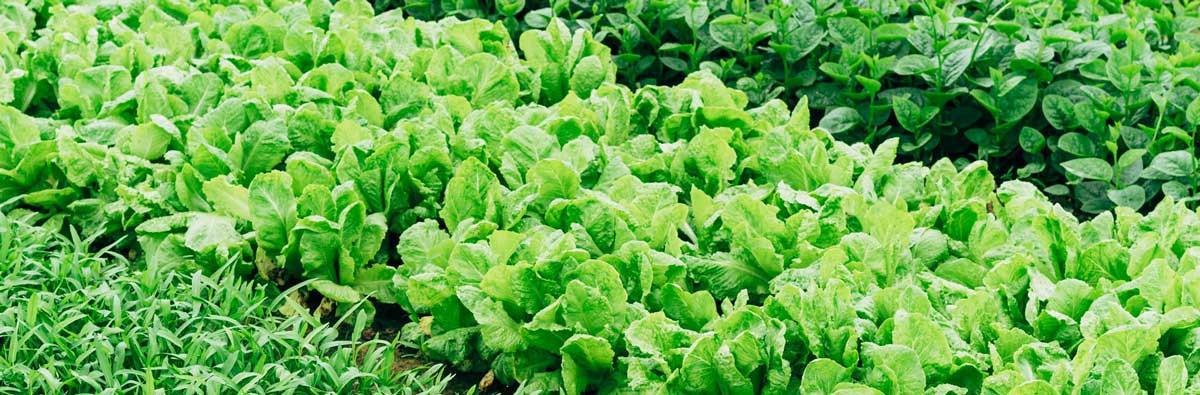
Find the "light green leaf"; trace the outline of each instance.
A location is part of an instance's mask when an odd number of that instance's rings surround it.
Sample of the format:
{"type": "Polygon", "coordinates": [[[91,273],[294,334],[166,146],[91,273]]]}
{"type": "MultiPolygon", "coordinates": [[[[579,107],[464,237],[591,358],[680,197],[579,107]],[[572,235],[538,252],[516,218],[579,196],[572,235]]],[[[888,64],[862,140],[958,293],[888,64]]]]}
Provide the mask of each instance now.
{"type": "Polygon", "coordinates": [[[237,135],[229,152],[229,158],[232,164],[241,170],[241,179],[250,179],[258,174],[272,169],[283,161],[284,157],[291,148],[287,134],[287,129],[284,123],[278,120],[256,122],[248,127],[245,131],[237,135]]]}
{"type": "Polygon", "coordinates": [[[341,303],[353,304],[358,302],[362,299],[362,295],[358,293],[355,289],[349,286],[340,285],[328,280],[316,280],[309,284],[311,288],[317,291],[322,295],[336,302],[341,303]]]}
{"type": "Polygon", "coordinates": [[[1108,198],[1118,205],[1136,210],[1140,208],[1145,203],[1146,195],[1144,188],[1139,185],[1131,185],[1121,189],[1110,189],[1107,193],[1108,198]]]}
{"type": "Polygon", "coordinates": [[[251,183],[248,191],[249,195],[250,219],[257,234],[257,239],[261,247],[272,252],[278,251],[288,244],[288,234],[297,222],[296,201],[291,188],[292,180],[286,173],[275,171],[257,175],[251,183]]]}
{"type": "Polygon", "coordinates": [[[846,132],[854,128],[864,121],[856,109],[845,107],[838,107],[826,113],[819,123],[819,127],[823,128],[833,134],[838,134],[846,132]]]}
{"type": "Polygon", "coordinates": [[[1144,176],[1153,179],[1167,179],[1175,177],[1183,177],[1191,175],[1195,170],[1196,166],[1195,164],[1196,160],[1189,151],[1181,150],[1160,153],[1153,158],[1144,176]]]}
{"type": "Polygon", "coordinates": [[[445,222],[448,229],[457,229],[458,224],[468,219],[485,220],[500,223],[498,215],[502,188],[494,173],[485,165],[473,157],[459,164],[454,176],[447,185],[445,194],[448,198],[440,212],[441,217],[445,222]]]}
{"type": "Polygon", "coordinates": [[[239,219],[249,221],[253,218],[250,207],[249,190],[242,186],[231,183],[229,176],[220,176],[204,182],[202,188],[206,198],[216,211],[230,214],[239,219]]]}
{"type": "Polygon", "coordinates": [[[589,388],[589,382],[603,382],[611,369],[613,360],[616,355],[607,341],[602,338],[593,336],[577,334],[566,340],[560,350],[563,356],[562,363],[563,382],[566,394],[579,395],[589,388]]]}
{"type": "Polygon", "coordinates": [[[1111,180],[1113,176],[1113,169],[1108,163],[1102,159],[1096,158],[1080,158],[1061,163],[1067,172],[1075,176],[1086,179],[1105,181],[1111,180]]]}

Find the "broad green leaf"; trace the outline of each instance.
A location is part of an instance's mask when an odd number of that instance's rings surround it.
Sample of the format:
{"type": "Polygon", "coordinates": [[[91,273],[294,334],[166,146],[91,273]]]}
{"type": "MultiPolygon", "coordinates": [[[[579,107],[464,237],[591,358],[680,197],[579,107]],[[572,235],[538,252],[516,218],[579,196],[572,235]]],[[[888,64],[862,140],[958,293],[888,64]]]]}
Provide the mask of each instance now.
{"type": "Polygon", "coordinates": [[[700,330],[709,322],[717,318],[716,304],[711,294],[707,291],[688,292],[676,284],[668,284],[662,291],[663,312],[669,317],[679,322],[682,327],[693,330],[700,330]]]}
{"type": "Polygon", "coordinates": [[[1200,97],[1195,98],[1186,106],[1185,114],[1186,120],[1194,126],[1200,125],[1200,97]]]}
{"type": "Polygon", "coordinates": [[[1173,355],[1162,360],[1158,368],[1154,393],[1157,395],[1165,395],[1184,394],[1188,383],[1188,370],[1184,362],[1184,358],[1178,355],[1173,355]]]}
{"type": "Polygon", "coordinates": [[[921,359],[918,354],[911,349],[901,345],[885,345],[881,346],[868,347],[863,353],[868,368],[864,376],[864,382],[885,394],[894,395],[920,393],[924,390],[926,383],[926,378],[921,368],[921,359]]]}
{"type": "Polygon", "coordinates": [[[1187,151],[1171,151],[1158,154],[1153,158],[1144,176],[1153,179],[1169,179],[1175,177],[1181,177],[1190,176],[1195,170],[1195,158],[1187,151]]]}
{"type": "Polygon", "coordinates": [[[257,175],[251,183],[248,191],[249,199],[250,219],[256,232],[260,247],[273,252],[278,251],[288,244],[288,235],[297,222],[296,200],[291,189],[292,180],[286,173],[276,171],[257,175]]]}
{"type": "Polygon", "coordinates": [[[906,98],[897,97],[893,97],[892,102],[892,106],[898,122],[907,130],[912,132],[916,132],[933,119],[939,111],[937,107],[929,107],[921,108],[906,98]]]}
{"type": "Polygon", "coordinates": [[[249,194],[249,190],[242,186],[231,183],[229,178],[225,176],[221,176],[208,180],[203,183],[203,191],[208,201],[216,211],[227,213],[239,219],[248,221],[252,218],[249,194]]]}
{"type": "Polygon", "coordinates": [[[562,372],[565,389],[567,394],[581,394],[588,389],[590,382],[603,382],[610,370],[615,354],[608,342],[601,338],[585,335],[574,335],[563,344],[561,351],[563,355],[562,372]]]}
{"type": "Polygon", "coordinates": [[[1078,133],[1068,133],[1060,137],[1057,146],[1060,150],[1076,156],[1084,157],[1089,156],[1095,156],[1099,152],[1094,142],[1086,136],[1078,133]]]}
{"type": "Polygon", "coordinates": [[[1045,144],[1045,138],[1038,130],[1024,126],[1019,133],[1019,143],[1023,150],[1029,153],[1037,153],[1041,151],[1045,144]]]}
{"type": "Polygon", "coordinates": [[[127,127],[118,136],[118,142],[123,152],[149,160],[156,160],[162,157],[168,149],[172,141],[172,135],[155,123],[149,123],[127,127]]]}
{"type": "Polygon", "coordinates": [[[834,394],[838,385],[850,379],[850,370],[831,360],[821,358],[809,362],[806,366],[803,373],[801,381],[801,390],[807,394],[834,394]]]}
{"type": "Polygon", "coordinates": [[[241,178],[245,180],[253,179],[256,175],[273,169],[282,162],[286,154],[291,147],[288,139],[286,126],[279,120],[256,122],[235,137],[233,145],[230,149],[229,156],[231,164],[240,169],[241,178]]]}
{"type": "Polygon", "coordinates": [[[937,67],[933,60],[925,56],[917,54],[911,54],[903,57],[898,60],[893,67],[892,71],[900,75],[919,75],[931,71],[937,67]]]}
{"type": "Polygon", "coordinates": [[[446,187],[446,196],[450,197],[441,210],[440,214],[448,229],[457,229],[459,223],[467,219],[482,220],[489,220],[498,224],[498,214],[500,197],[502,187],[494,174],[482,163],[472,157],[461,163],[456,170],[446,187]]]}
{"type": "Polygon", "coordinates": [[[937,377],[949,374],[953,355],[951,348],[941,329],[931,319],[920,313],[898,312],[895,317],[895,328],[892,335],[894,344],[904,345],[915,351],[925,371],[924,377],[937,377]]]}
{"type": "Polygon", "coordinates": [[[1042,112],[1048,122],[1057,129],[1062,130],[1068,130],[1075,125],[1075,115],[1074,104],[1068,99],[1064,97],[1056,95],[1048,95],[1042,98],[1042,112]]]}
{"type": "Polygon", "coordinates": [[[970,65],[970,62],[976,48],[968,40],[957,40],[952,42],[942,49],[941,70],[940,76],[941,78],[940,85],[944,87],[953,86],[955,82],[959,79],[970,65]]]}
{"type": "Polygon", "coordinates": [[[754,27],[753,23],[739,16],[728,14],[715,18],[708,24],[709,28],[709,33],[716,43],[734,52],[742,52],[748,50],[753,43],[751,39],[754,27]]]}
{"type": "Polygon", "coordinates": [[[1038,86],[1036,81],[1031,79],[1024,79],[1008,92],[996,98],[996,106],[998,110],[999,121],[1004,122],[1013,122],[1021,119],[1030,112],[1037,102],[1039,91],[1038,86]]]}
{"type": "Polygon", "coordinates": [[[823,128],[833,134],[837,134],[844,133],[858,126],[863,120],[858,111],[852,108],[844,107],[838,107],[826,113],[819,123],[819,127],[823,128]]]}
{"type": "Polygon", "coordinates": [[[1137,373],[1129,363],[1120,359],[1113,359],[1099,366],[1099,378],[1088,382],[1084,384],[1082,393],[1093,394],[1136,395],[1147,394],[1140,386],[1137,373]]]}
{"type": "Polygon", "coordinates": [[[1088,179],[1106,181],[1111,180],[1113,176],[1113,169],[1108,163],[1102,159],[1096,158],[1080,158],[1061,163],[1067,172],[1073,175],[1084,179],[1088,179]]]}
{"type": "Polygon", "coordinates": [[[478,288],[470,286],[464,286],[457,289],[457,296],[473,315],[475,320],[479,323],[485,344],[497,350],[507,352],[515,352],[523,349],[528,345],[523,337],[522,330],[518,324],[505,311],[502,305],[498,302],[488,298],[481,293],[478,288]]]}
{"type": "Polygon", "coordinates": [[[351,287],[334,283],[328,280],[318,280],[310,283],[310,286],[322,295],[338,303],[356,303],[362,299],[362,295],[360,294],[351,287]]]}
{"type": "Polygon", "coordinates": [[[579,193],[580,181],[578,174],[559,160],[550,159],[537,162],[530,170],[526,177],[527,183],[536,187],[538,194],[538,204],[545,205],[556,199],[569,199],[574,197],[579,193]]]}
{"type": "Polygon", "coordinates": [[[1146,197],[1145,189],[1138,185],[1131,185],[1121,189],[1112,189],[1107,192],[1107,196],[1115,203],[1121,206],[1137,210],[1144,204],[1146,197]]]}

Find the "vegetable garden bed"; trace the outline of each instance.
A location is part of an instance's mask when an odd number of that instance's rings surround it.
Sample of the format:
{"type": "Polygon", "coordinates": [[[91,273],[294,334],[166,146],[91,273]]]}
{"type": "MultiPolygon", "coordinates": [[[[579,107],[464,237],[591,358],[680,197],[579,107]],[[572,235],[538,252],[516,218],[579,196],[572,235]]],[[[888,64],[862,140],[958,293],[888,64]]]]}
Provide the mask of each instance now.
{"type": "MultiPolygon", "coordinates": [[[[19,264],[6,267],[0,298],[18,307],[0,318],[0,389],[87,392],[146,390],[202,391],[184,372],[222,368],[220,392],[437,392],[744,394],[1017,394],[1200,393],[1200,217],[1194,207],[1196,94],[1190,76],[1194,7],[1177,4],[880,3],[877,9],[822,2],[785,8],[794,19],[763,19],[790,3],[691,3],[682,17],[705,56],[733,56],[729,67],[688,58],[684,68],[655,51],[659,65],[639,68],[614,30],[559,12],[502,3],[500,19],[415,19],[400,9],[379,13],[366,1],[252,1],[8,3],[0,7],[0,85],[11,88],[0,110],[0,218],[19,264]],[[138,306],[139,326],[159,329],[153,309],[182,298],[230,328],[201,326],[192,333],[131,338],[117,347],[82,334],[125,325],[123,304],[62,319],[69,333],[30,338],[25,330],[62,330],[38,303],[60,291],[48,268],[66,266],[69,289],[124,287],[115,299],[138,306]],[[161,354],[159,339],[190,350],[223,345],[221,332],[283,325],[286,341],[251,334],[260,365],[161,354]],[[421,363],[441,364],[479,388],[448,387],[437,368],[391,370],[398,347],[418,354],[421,363]],[[820,41],[797,58],[774,40],[780,26],[802,29],[820,41]],[[266,375],[278,358],[310,364],[301,379],[266,375]],[[37,353],[57,336],[73,341],[62,360],[37,353]],[[765,93],[730,75],[743,71],[789,95],[765,93]],[[236,295],[205,304],[214,287],[229,287],[236,295]],[[1006,145],[1001,149],[975,138],[983,127],[1006,145]],[[987,109],[969,124],[945,115],[987,109]],[[663,67],[679,72],[652,82],[644,76],[663,67]],[[85,364],[95,354],[130,367],[85,364]],[[253,313],[226,318],[247,297],[253,313]],[[766,32],[767,45],[735,32],[766,32]],[[808,90],[841,83],[833,96],[808,90]],[[320,346],[290,341],[322,335],[320,346]],[[1013,40],[1037,36],[1043,45],[1013,40]]],[[[655,29],[676,29],[678,10],[653,1],[655,29]]],[[[53,295],[75,309],[88,301],[53,295]]]]}

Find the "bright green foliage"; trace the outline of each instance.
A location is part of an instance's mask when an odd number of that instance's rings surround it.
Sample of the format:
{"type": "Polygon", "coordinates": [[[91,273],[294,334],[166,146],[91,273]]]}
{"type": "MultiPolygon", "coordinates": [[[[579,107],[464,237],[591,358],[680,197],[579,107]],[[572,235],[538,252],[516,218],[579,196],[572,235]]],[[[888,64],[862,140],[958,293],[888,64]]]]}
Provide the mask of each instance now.
{"type": "MultiPolygon", "coordinates": [[[[520,393],[842,394],[1199,392],[1200,336],[1200,214],[1168,196],[1145,215],[1124,206],[1082,222],[1026,181],[997,183],[986,162],[899,163],[912,139],[877,139],[878,146],[835,139],[875,119],[850,106],[811,120],[809,101],[753,100],[705,68],[672,85],[617,86],[615,61],[592,35],[555,19],[512,40],[505,25],[481,20],[422,22],[392,12],[374,15],[366,1],[279,3],[264,5],[145,6],[133,26],[122,22],[133,7],[98,13],[54,6],[44,12],[50,18],[108,21],[54,25],[47,35],[78,28],[119,38],[100,56],[64,57],[47,75],[79,77],[83,70],[117,66],[129,71],[131,90],[103,101],[93,117],[67,108],[52,79],[37,81],[38,102],[21,103],[4,113],[14,128],[6,153],[20,153],[19,183],[2,184],[8,212],[50,230],[71,226],[106,239],[137,238],[117,248],[144,257],[150,270],[220,268],[306,284],[344,311],[365,301],[395,304],[409,315],[401,340],[457,370],[484,373],[520,393]],[[116,55],[123,46],[156,48],[148,57],[116,55]],[[163,33],[196,41],[160,41],[163,33]]],[[[960,44],[937,45],[947,52],[933,81],[965,98],[967,81],[978,83],[960,44]]],[[[899,107],[913,128],[939,126],[945,109],[912,96],[878,101],[899,107]]],[[[1061,147],[1085,154],[1090,140],[1080,132],[1056,138],[1013,129],[1023,148],[1061,147]]],[[[874,30],[849,17],[830,18],[839,45],[857,49],[874,30]]],[[[1188,153],[1145,156],[1162,177],[1184,177],[1195,170],[1188,153]]],[[[723,15],[712,19],[723,45],[747,52],[745,26],[723,15]]],[[[1067,167],[1093,181],[1125,174],[1098,157],[1075,159],[1067,167]]],[[[1035,107],[1033,101],[998,105],[997,118],[1015,122],[1035,107]]],[[[1022,94],[1041,83],[1027,78],[993,88],[1022,94]]],[[[852,81],[874,90],[883,83],[858,75],[852,81]]],[[[735,17],[749,13],[747,2],[734,2],[735,17]]],[[[916,40],[893,25],[882,32],[916,40]]],[[[1110,195],[1133,200],[1137,195],[1123,189],[1110,195]]]]}
{"type": "MultiPolygon", "coordinates": [[[[789,111],[778,101],[748,111],[737,92],[724,90],[710,74],[696,74],[679,87],[648,87],[627,96],[650,117],[629,120],[647,133],[614,145],[599,137],[601,155],[579,167],[562,166],[569,144],[597,144],[587,135],[556,145],[521,178],[505,176],[505,164],[490,170],[470,158],[460,164],[450,185],[478,192],[501,188],[504,193],[447,193],[446,204],[462,205],[453,228],[442,230],[432,221],[413,226],[399,238],[402,264],[397,277],[410,311],[430,318],[428,328],[407,327],[407,336],[463,370],[492,370],[502,382],[519,383],[521,392],[554,387],[564,392],[639,393],[920,393],[1095,393],[1200,390],[1188,359],[1197,356],[1200,314],[1192,280],[1199,275],[1200,244],[1187,236],[1200,222],[1198,213],[1168,199],[1145,217],[1125,207],[1082,223],[1024,181],[997,185],[982,161],[958,168],[945,159],[930,167],[894,163],[899,142],[891,139],[875,149],[839,143],[825,130],[807,128],[807,107],[789,111]],[[694,96],[704,107],[673,107],[640,99],[694,96]],[[521,212],[518,221],[502,213],[521,212]]],[[[541,122],[511,127],[509,134],[546,124],[541,122]]]]}
{"type": "MultiPolygon", "coordinates": [[[[278,311],[303,312],[303,308],[292,298],[266,285],[249,282],[223,269],[211,276],[174,270],[170,267],[148,268],[115,254],[107,247],[94,245],[94,238],[67,237],[47,229],[24,224],[23,218],[0,215],[0,297],[7,305],[0,315],[0,394],[49,393],[241,393],[286,394],[294,393],[443,394],[451,378],[434,366],[405,371],[395,371],[396,344],[381,340],[345,342],[336,328],[307,315],[281,316],[278,311]]],[[[345,317],[361,331],[367,316],[360,307],[345,317]]]]}
{"type": "MultiPolygon", "coordinates": [[[[401,18],[398,12],[375,16],[367,2],[318,2],[265,5],[198,2],[180,6],[38,5],[6,5],[7,28],[32,28],[34,11],[48,18],[47,29],[36,34],[12,54],[21,100],[7,100],[0,113],[0,201],[16,199],[21,207],[38,210],[35,221],[55,226],[68,225],[126,247],[136,239],[149,265],[157,267],[184,259],[210,271],[232,260],[240,272],[253,268],[286,279],[317,279],[311,286],[332,299],[351,304],[369,293],[386,302],[398,299],[391,285],[393,248],[381,249],[384,240],[420,220],[440,217],[452,226],[464,219],[519,219],[520,214],[496,212],[503,197],[500,184],[485,164],[504,164],[512,177],[538,179],[537,202],[540,208],[568,191],[570,180],[559,178],[568,163],[537,164],[554,146],[545,129],[527,128],[524,134],[500,135],[516,118],[514,104],[575,100],[614,80],[615,69],[606,49],[583,31],[572,32],[559,22],[546,31],[529,32],[521,39],[522,59],[503,26],[482,21],[430,23],[401,18]],[[463,158],[479,175],[491,178],[492,184],[464,176],[451,179],[463,158]],[[446,192],[485,196],[479,203],[441,202],[446,192]],[[468,121],[480,124],[481,140],[453,131],[468,121]],[[497,119],[472,115],[474,109],[491,108],[515,116],[497,119]],[[490,158],[481,150],[483,142],[509,148],[490,158]]],[[[600,129],[582,130],[583,121],[565,117],[551,131],[564,141],[583,133],[594,136],[600,129]]]]}
{"type": "Polygon", "coordinates": [[[894,137],[900,139],[899,155],[931,164],[941,157],[984,159],[1004,178],[1034,180],[1071,208],[1094,214],[1119,205],[1136,209],[1166,197],[1190,203],[1198,193],[1194,130],[1200,126],[1197,10],[1175,1],[866,1],[705,0],[572,2],[568,1],[374,1],[378,8],[398,7],[422,19],[433,20],[448,16],[485,18],[501,21],[513,32],[547,27],[552,16],[566,19],[569,26],[589,29],[614,51],[620,81],[633,86],[679,82],[692,71],[709,70],[730,85],[746,91],[751,102],[759,105],[777,97],[794,104],[806,96],[821,125],[843,141],[863,141],[873,145],[894,137]]]}

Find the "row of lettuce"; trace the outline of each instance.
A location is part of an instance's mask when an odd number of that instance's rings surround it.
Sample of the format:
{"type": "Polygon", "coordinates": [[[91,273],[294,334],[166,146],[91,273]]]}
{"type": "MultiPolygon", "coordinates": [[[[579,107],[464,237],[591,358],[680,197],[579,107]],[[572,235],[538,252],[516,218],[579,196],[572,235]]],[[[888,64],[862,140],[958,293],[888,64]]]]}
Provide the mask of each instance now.
{"type": "Polygon", "coordinates": [[[7,47],[0,48],[15,95],[0,111],[0,199],[6,212],[49,228],[99,235],[152,267],[187,265],[205,271],[233,263],[245,272],[288,283],[302,282],[341,307],[363,301],[399,305],[412,321],[401,334],[432,360],[450,363],[459,371],[484,372],[520,392],[917,394],[1196,393],[1200,390],[1200,215],[1168,197],[1146,215],[1123,207],[1082,222],[1026,181],[997,184],[985,163],[896,163],[903,143],[892,138],[876,146],[842,143],[824,128],[810,128],[808,101],[790,107],[778,99],[750,108],[748,96],[703,70],[674,85],[632,89],[614,83],[618,71],[606,46],[558,21],[511,40],[505,25],[482,20],[423,22],[392,12],[376,15],[366,1],[303,2],[110,3],[40,6],[5,5],[7,47]]]}
{"type": "Polygon", "coordinates": [[[565,0],[433,1],[373,1],[380,8],[398,6],[419,18],[482,17],[502,22],[514,32],[544,28],[554,16],[564,18],[570,26],[590,29],[613,50],[619,81],[631,85],[675,83],[692,71],[707,70],[746,92],[754,105],[778,97],[791,104],[806,96],[820,124],[842,141],[876,144],[890,138],[900,138],[900,158],[931,163],[942,157],[988,160],[999,178],[1031,180],[1069,208],[1094,214],[1118,206],[1148,209],[1164,196],[1191,202],[1198,192],[1194,130],[1200,125],[1200,35],[1197,8],[1174,1],[1011,1],[697,0],[569,1],[565,0]]]}

